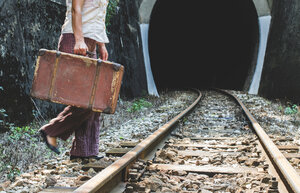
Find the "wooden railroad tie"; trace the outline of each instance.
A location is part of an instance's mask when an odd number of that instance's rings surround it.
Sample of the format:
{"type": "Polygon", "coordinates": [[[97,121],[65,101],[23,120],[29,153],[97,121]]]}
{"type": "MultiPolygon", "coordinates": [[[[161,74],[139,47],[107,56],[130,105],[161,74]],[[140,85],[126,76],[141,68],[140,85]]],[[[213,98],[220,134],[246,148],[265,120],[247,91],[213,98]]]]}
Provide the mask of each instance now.
{"type": "MultiPolygon", "coordinates": [[[[168,144],[168,146],[172,147],[183,147],[200,148],[200,149],[203,148],[222,149],[230,149],[246,147],[248,146],[240,145],[232,145],[234,146],[226,145],[211,145],[199,143],[190,144],[182,143],[178,143],[174,144],[168,144]]],[[[293,145],[286,145],[282,146],[280,145],[278,146],[277,146],[279,150],[292,150],[299,151],[299,146],[293,145]]],[[[250,147],[249,145],[248,147],[250,147]]]]}
{"type": "Polygon", "coordinates": [[[68,193],[72,192],[77,188],[75,187],[50,187],[48,188],[43,190],[39,193],[68,193]]]}
{"type": "Polygon", "coordinates": [[[121,148],[112,148],[107,151],[106,152],[106,156],[110,156],[109,155],[121,157],[122,156],[128,152],[138,144],[140,142],[125,141],[124,141],[120,142],[120,144],[121,148]]]}
{"type": "Polygon", "coordinates": [[[133,149],[131,148],[112,148],[105,152],[106,156],[111,156],[109,155],[120,157],[122,156],[131,150],[133,149]]]}
{"type": "Polygon", "coordinates": [[[132,148],[136,146],[139,142],[127,141],[122,141],[121,143],[120,141],[120,146],[124,148],[126,147],[127,148],[132,148]]]}
{"type": "Polygon", "coordinates": [[[235,167],[237,168],[231,167],[225,167],[207,166],[203,166],[187,165],[183,165],[163,164],[152,164],[149,166],[149,170],[165,170],[182,171],[198,173],[209,174],[229,174],[248,173],[259,173],[257,169],[256,168],[244,167],[235,167]]]}

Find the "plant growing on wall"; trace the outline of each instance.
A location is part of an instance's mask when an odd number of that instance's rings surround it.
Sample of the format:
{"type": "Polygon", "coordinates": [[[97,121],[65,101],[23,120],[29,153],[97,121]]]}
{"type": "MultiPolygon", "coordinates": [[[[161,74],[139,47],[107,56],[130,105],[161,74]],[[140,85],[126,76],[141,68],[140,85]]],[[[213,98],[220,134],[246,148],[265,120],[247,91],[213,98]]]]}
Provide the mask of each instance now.
{"type": "MultiPolygon", "coordinates": [[[[7,126],[7,124],[5,120],[8,115],[6,114],[6,110],[4,108],[0,108],[0,128],[6,128],[7,126]]],[[[4,92],[2,91],[4,90],[2,86],[0,86],[0,92],[4,92]]]]}
{"type": "Polygon", "coordinates": [[[118,6],[119,2],[119,0],[109,0],[109,3],[107,9],[106,22],[106,26],[107,26],[111,25],[111,21],[112,17],[116,14],[119,8],[118,6]]]}

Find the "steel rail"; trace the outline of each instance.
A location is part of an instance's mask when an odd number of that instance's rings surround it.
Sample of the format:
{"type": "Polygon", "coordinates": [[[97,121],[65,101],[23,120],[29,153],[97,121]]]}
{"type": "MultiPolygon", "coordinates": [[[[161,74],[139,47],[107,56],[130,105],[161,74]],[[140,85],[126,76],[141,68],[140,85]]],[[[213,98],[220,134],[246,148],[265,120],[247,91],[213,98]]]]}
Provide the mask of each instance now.
{"type": "Polygon", "coordinates": [[[110,191],[112,186],[116,185],[123,180],[126,171],[128,166],[134,161],[139,158],[145,157],[147,153],[149,153],[151,149],[154,145],[156,143],[163,137],[170,132],[171,128],[184,116],[189,112],[197,105],[200,100],[202,96],[201,92],[198,89],[197,91],[199,95],[197,99],[186,109],[179,114],[157,130],[151,135],[141,142],[134,148],[112,164],[100,172],[95,176],[74,191],[76,193],[88,193],[99,192],[104,193],[110,191]],[[110,186],[106,184],[111,183],[110,186]]]}
{"type": "Polygon", "coordinates": [[[269,156],[275,166],[276,169],[280,176],[282,176],[282,180],[287,188],[290,192],[300,193],[300,177],[296,171],[293,167],[288,161],[269,137],[264,130],[250,112],[245,106],[237,97],[230,93],[224,90],[217,89],[215,90],[220,91],[234,98],[236,101],[242,108],[244,112],[250,121],[252,125],[253,128],[257,134],[266,152],[269,156]]]}

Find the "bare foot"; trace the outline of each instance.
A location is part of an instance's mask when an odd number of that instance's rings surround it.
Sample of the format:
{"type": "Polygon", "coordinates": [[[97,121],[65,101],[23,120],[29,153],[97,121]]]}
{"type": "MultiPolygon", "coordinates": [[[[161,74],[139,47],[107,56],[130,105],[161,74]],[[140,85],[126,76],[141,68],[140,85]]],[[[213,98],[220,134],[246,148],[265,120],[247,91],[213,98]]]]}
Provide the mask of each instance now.
{"type": "Polygon", "coordinates": [[[47,140],[49,144],[55,147],[57,147],[56,137],[55,139],[55,137],[51,137],[47,135],[47,140]]]}

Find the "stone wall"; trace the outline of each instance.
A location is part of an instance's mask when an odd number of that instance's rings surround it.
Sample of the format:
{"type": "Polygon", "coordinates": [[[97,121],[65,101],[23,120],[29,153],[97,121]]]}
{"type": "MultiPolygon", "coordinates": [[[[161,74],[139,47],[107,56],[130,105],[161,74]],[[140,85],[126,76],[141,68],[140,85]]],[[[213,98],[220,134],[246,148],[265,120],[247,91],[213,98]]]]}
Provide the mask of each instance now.
{"type": "MultiPolygon", "coordinates": [[[[59,1],[43,0],[1,0],[0,4],[0,84],[4,89],[0,93],[0,107],[5,109],[8,115],[9,121],[19,124],[32,120],[34,112],[35,113],[31,99],[29,95],[30,91],[37,53],[40,48],[56,49],[62,23],[63,23],[65,12],[65,7],[63,4],[63,0],[59,1]]],[[[52,116],[61,107],[47,102],[37,101],[39,107],[45,116],[52,116]]]]}
{"type": "Polygon", "coordinates": [[[269,34],[268,44],[265,59],[264,67],[261,82],[259,93],[265,97],[274,98],[287,98],[300,103],[300,32],[300,1],[273,1],[271,26],[269,34]]]}
{"type": "MultiPolygon", "coordinates": [[[[40,48],[57,49],[57,42],[60,35],[61,27],[63,23],[66,9],[64,0],[0,0],[0,86],[4,88],[0,92],[0,109],[5,109],[8,115],[7,121],[16,123],[18,125],[33,120],[35,114],[40,116],[35,107],[29,94],[30,92],[37,53],[40,48]]],[[[138,17],[138,13],[139,1],[125,0],[121,0],[118,7],[116,7],[116,13],[111,19],[108,29],[108,34],[110,42],[107,46],[110,57],[109,60],[119,63],[125,66],[125,72],[121,92],[122,97],[127,97],[132,98],[146,93],[147,88],[143,57],[138,17]]],[[[64,106],[34,99],[40,112],[44,118],[49,118],[55,116],[64,106]]]]}
{"type": "Polygon", "coordinates": [[[141,35],[140,30],[139,15],[138,11],[140,4],[140,0],[120,0],[119,4],[119,8],[117,13],[112,19],[111,24],[108,28],[110,42],[107,46],[110,56],[109,60],[117,62],[125,66],[125,70],[121,92],[122,96],[129,97],[129,98],[136,97],[144,95],[148,93],[147,89],[147,85],[145,68],[143,55],[141,35]]]}

